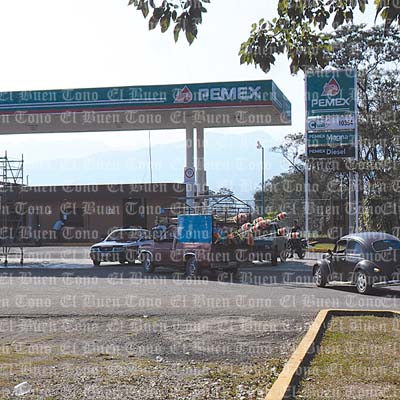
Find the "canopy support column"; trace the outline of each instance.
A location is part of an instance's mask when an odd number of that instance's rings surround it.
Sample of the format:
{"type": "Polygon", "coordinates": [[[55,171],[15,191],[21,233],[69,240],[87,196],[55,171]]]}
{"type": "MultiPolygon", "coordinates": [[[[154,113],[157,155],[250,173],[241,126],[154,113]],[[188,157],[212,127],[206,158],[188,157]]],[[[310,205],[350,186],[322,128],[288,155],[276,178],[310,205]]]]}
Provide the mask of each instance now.
{"type": "MultiPolygon", "coordinates": [[[[187,126],[186,129],[186,168],[194,168],[194,130],[193,126],[187,126]]],[[[188,205],[194,207],[194,200],[193,198],[195,194],[195,185],[192,183],[186,183],[186,196],[190,199],[186,200],[188,205]]]]}
{"type": "Polygon", "coordinates": [[[197,142],[196,140],[197,148],[197,167],[196,176],[197,194],[205,194],[207,181],[206,180],[206,172],[204,166],[204,127],[197,127],[196,132],[197,130],[197,142]]]}

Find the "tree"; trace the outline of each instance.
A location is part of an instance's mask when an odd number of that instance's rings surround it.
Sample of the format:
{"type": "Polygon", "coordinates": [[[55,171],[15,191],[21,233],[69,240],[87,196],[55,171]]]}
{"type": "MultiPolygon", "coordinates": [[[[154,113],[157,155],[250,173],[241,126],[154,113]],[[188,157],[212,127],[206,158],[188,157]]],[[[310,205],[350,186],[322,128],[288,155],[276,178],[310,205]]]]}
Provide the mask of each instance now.
{"type": "Polygon", "coordinates": [[[197,36],[198,31],[198,27],[202,22],[202,14],[208,12],[204,6],[205,3],[210,3],[210,0],[190,0],[186,1],[178,0],[165,0],[161,1],[151,0],[129,0],[128,5],[134,5],[136,9],[142,12],[144,19],[148,17],[151,9],[151,16],[149,20],[149,30],[155,29],[159,23],[162,34],[169,29],[172,20],[174,27],[173,32],[175,41],[177,41],[181,32],[185,33],[187,41],[191,44],[197,36]]]}
{"type": "Polygon", "coordinates": [[[222,187],[217,191],[217,193],[215,194],[220,195],[225,195],[229,196],[234,195],[234,193],[230,188],[222,187]]]}
{"type": "Polygon", "coordinates": [[[292,169],[301,173],[304,177],[304,152],[305,142],[304,133],[298,132],[300,133],[290,134],[285,136],[282,144],[271,149],[274,152],[280,153],[289,163],[292,169]]]}
{"type": "MultiPolygon", "coordinates": [[[[266,215],[276,215],[280,212],[288,212],[288,221],[293,221],[294,219],[303,220],[304,212],[304,176],[297,171],[290,171],[273,177],[265,182],[265,205],[264,209],[266,215]]],[[[261,190],[257,190],[254,195],[255,204],[260,204],[262,201],[262,197],[261,190]]]]}
{"type": "MultiPolygon", "coordinates": [[[[318,162],[310,162],[310,201],[311,205],[310,216],[310,228],[326,233],[323,228],[336,225],[347,226],[345,203],[348,193],[348,170],[358,171],[360,178],[360,222],[364,229],[390,232],[396,234],[400,233],[400,117],[400,69],[398,53],[400,46],[400,33],[398,29],[389,28],[389,36],[385,38],[383,34],[384,27],[376,26],[367,30],[366,25],[341,27],[332,38],[331,45],[334,50],[328,64],[337,68],[356,68],[358,77],[358,102],[359,162],[336,161],[330,170],[319,169],[318,162]]],[[[304,164],[301,156],[304,143],[304,134],[298,133],[286,136],[282,144],[272,149],[282,154],[291,164],[289,173],[281,177],[290,182],[296,179],[304,169],[304,164]]],[[[267,203],[277,201],[284,203],[294,201],[292,194],[279,190],[279,185],[274,185],[278,192],[278,197],[268,193],[267,203]]],[[[297,189],[301,189],[298,183],[297,189]]]]}
{"type": "Polygon", "coordinates": [[[229,196],[234,195],[234,193],[230,188],[222,187],[217,191],[216,191],[209,189],[209,195],[224,195],[229,196]]]}
{"type": "MultiPolygon", "coordinates": [[[[239,53],[241,63],[252,64],[261,68],[264,72],[268,72],[275,61],[276,55],[285,54],[291,62],[290,67],[292,73],[312,67],[319,67],[323,68],[328,64],[329,54],[332,54],[331,35],[325,30],[330,27],[334,30],[347,23],[353,22],[354,11],[357,9],[364,13],[367,6],[368,0],[278,0],[277,12],[278,16],[271,21],[262,20],[252,25],[249,38],[241,45],[239,53]]],[[[191,44],[198,35],[198,26],[202,23],[203,15],[207,10],[205,6],[211,0],[129,0],[129,5],[133,5],[142,13],[145,18],[151,15],[149,19],[149,29],[155,29],[159,24],[162,32],[167,32],[172,22],[174,26],[173,31],[175,41],[177,41],[181,32],[185,33],[187,41],[191,44]]],[[[389,36],[389,28],[395,23],[400,23],[400,0],[375,0],[376,17],[380,16],[385,21],[385,34],[389,36]]]]}
{"type": "MultiPolygon", "coordinates": [[[[318,162],[309,162],[309,180],[310,184],[309,193],[309,231],[318,235],[328,235],[333,238],[345,233],[345,228],[348,224],[345,208],[348,195],[348,176],[343,162],[335,161],[330,169],[320,168],[318,162]]],[[[279,209],[288,213],[289,217],[288,221],[299,220],[303,224],[305,191],[304,180],[305,160],[304,156],[305,138],[304,132],[286,135],[281,145],[270,150],[280,153],[290,164],[289,172],[274,177],[266,183],[266,211],[279,209]]],[[[260,200],[261,192],[257,191],[254,196],[256,202],[260,200]]]]}
{"type": "Polygon", "coordinates": [[[381,230],[394,233],[395,227],[400,227],[399,202],[399,188],[397,184],[400,173],[400,144],[399,140],[400,124],[399,116],[400,108],[400,66],[399,61],[400,33],[398,29],[388,28],[389,35],[384,39],[383,34],[383,28],[378,26],[368,29],[364,25],[344,27],[337,32],[332,43],[334,51],[329,64],[338,68],[356,68],[358,77],[358,107],[359,157],[360,161],[357,166],[354,162],[354,169],[360,173],[360,190],[361,222],[364,228],[368,230],[381,230]]]}

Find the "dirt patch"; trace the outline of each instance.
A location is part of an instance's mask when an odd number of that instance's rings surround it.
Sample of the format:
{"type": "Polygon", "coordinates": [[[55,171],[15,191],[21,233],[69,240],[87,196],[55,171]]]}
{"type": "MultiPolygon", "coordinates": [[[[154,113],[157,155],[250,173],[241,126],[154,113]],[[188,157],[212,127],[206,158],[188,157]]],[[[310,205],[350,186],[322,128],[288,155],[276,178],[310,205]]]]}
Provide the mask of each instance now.
{"type": "Polygon", "coordinates": [[[199,317],[189,316],[184,320],[180,317],[156,317],[144,315],[140,317],[36,317],[0,318],[0,399],[12,398],[12,389],[16,384],[26,381],[32,385],[32,391],[23,397],[29,399],[97,399],[101,398],[124,399],[263,399],[266,393],[311,322],[308,317],[299,317],[295,320],[252,317],[199,317]]]}
{"type": "Polygon", "coordinates": [[[395,318],[368,316],[353,317],[333,317],[324,335],[318,354],[313,360],[300,385],[297,398],[311,400],[323,399],[332,400],[340,399],[344,400],[381,399],[400,399],[400,318],[395,318]]]}

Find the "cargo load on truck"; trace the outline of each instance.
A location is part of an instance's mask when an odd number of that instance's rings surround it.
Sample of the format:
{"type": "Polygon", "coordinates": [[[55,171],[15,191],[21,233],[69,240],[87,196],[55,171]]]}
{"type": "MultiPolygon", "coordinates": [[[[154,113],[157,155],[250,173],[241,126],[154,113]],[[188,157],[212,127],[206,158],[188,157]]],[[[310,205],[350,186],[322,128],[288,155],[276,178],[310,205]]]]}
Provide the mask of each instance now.
{"type": "Polygon", "coordinates": [[[244,202],[239,201],[239,207],[237,201],[227,204],[220,201],[210,202],[208,204],[191,212],[181,213],[175,216],[160,216],[159,224],[153,229],[153,242],[142,246],[140,250],[144,271],[151,274],[159,266],[173,267],[185,271],[186,275],[190,276],[199,274],[205,270],[217,269],[235,273],[241,265],[255,261],[270,261],[273,265],[277,264],[279,257],[282,262],[286,261],[287,251],[287,239],[285,229],[279,227],[279,222],[285,218],[286,213],[280,213],[272,220],[260,216],[255,218],[252,208],[244,202]]]}

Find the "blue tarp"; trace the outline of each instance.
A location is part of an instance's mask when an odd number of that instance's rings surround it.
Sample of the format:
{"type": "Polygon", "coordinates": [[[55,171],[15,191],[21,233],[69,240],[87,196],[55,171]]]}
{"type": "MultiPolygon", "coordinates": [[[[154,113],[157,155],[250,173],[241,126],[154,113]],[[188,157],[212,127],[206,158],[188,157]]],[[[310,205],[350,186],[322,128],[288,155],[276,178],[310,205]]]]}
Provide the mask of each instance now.
{"type": "Polygon", "coordinates": [[[178,218],[178,241],[184,243],[212,243],[212,231],[213,227],[212,222],[212,215],[179,215],[178,218]]]}

